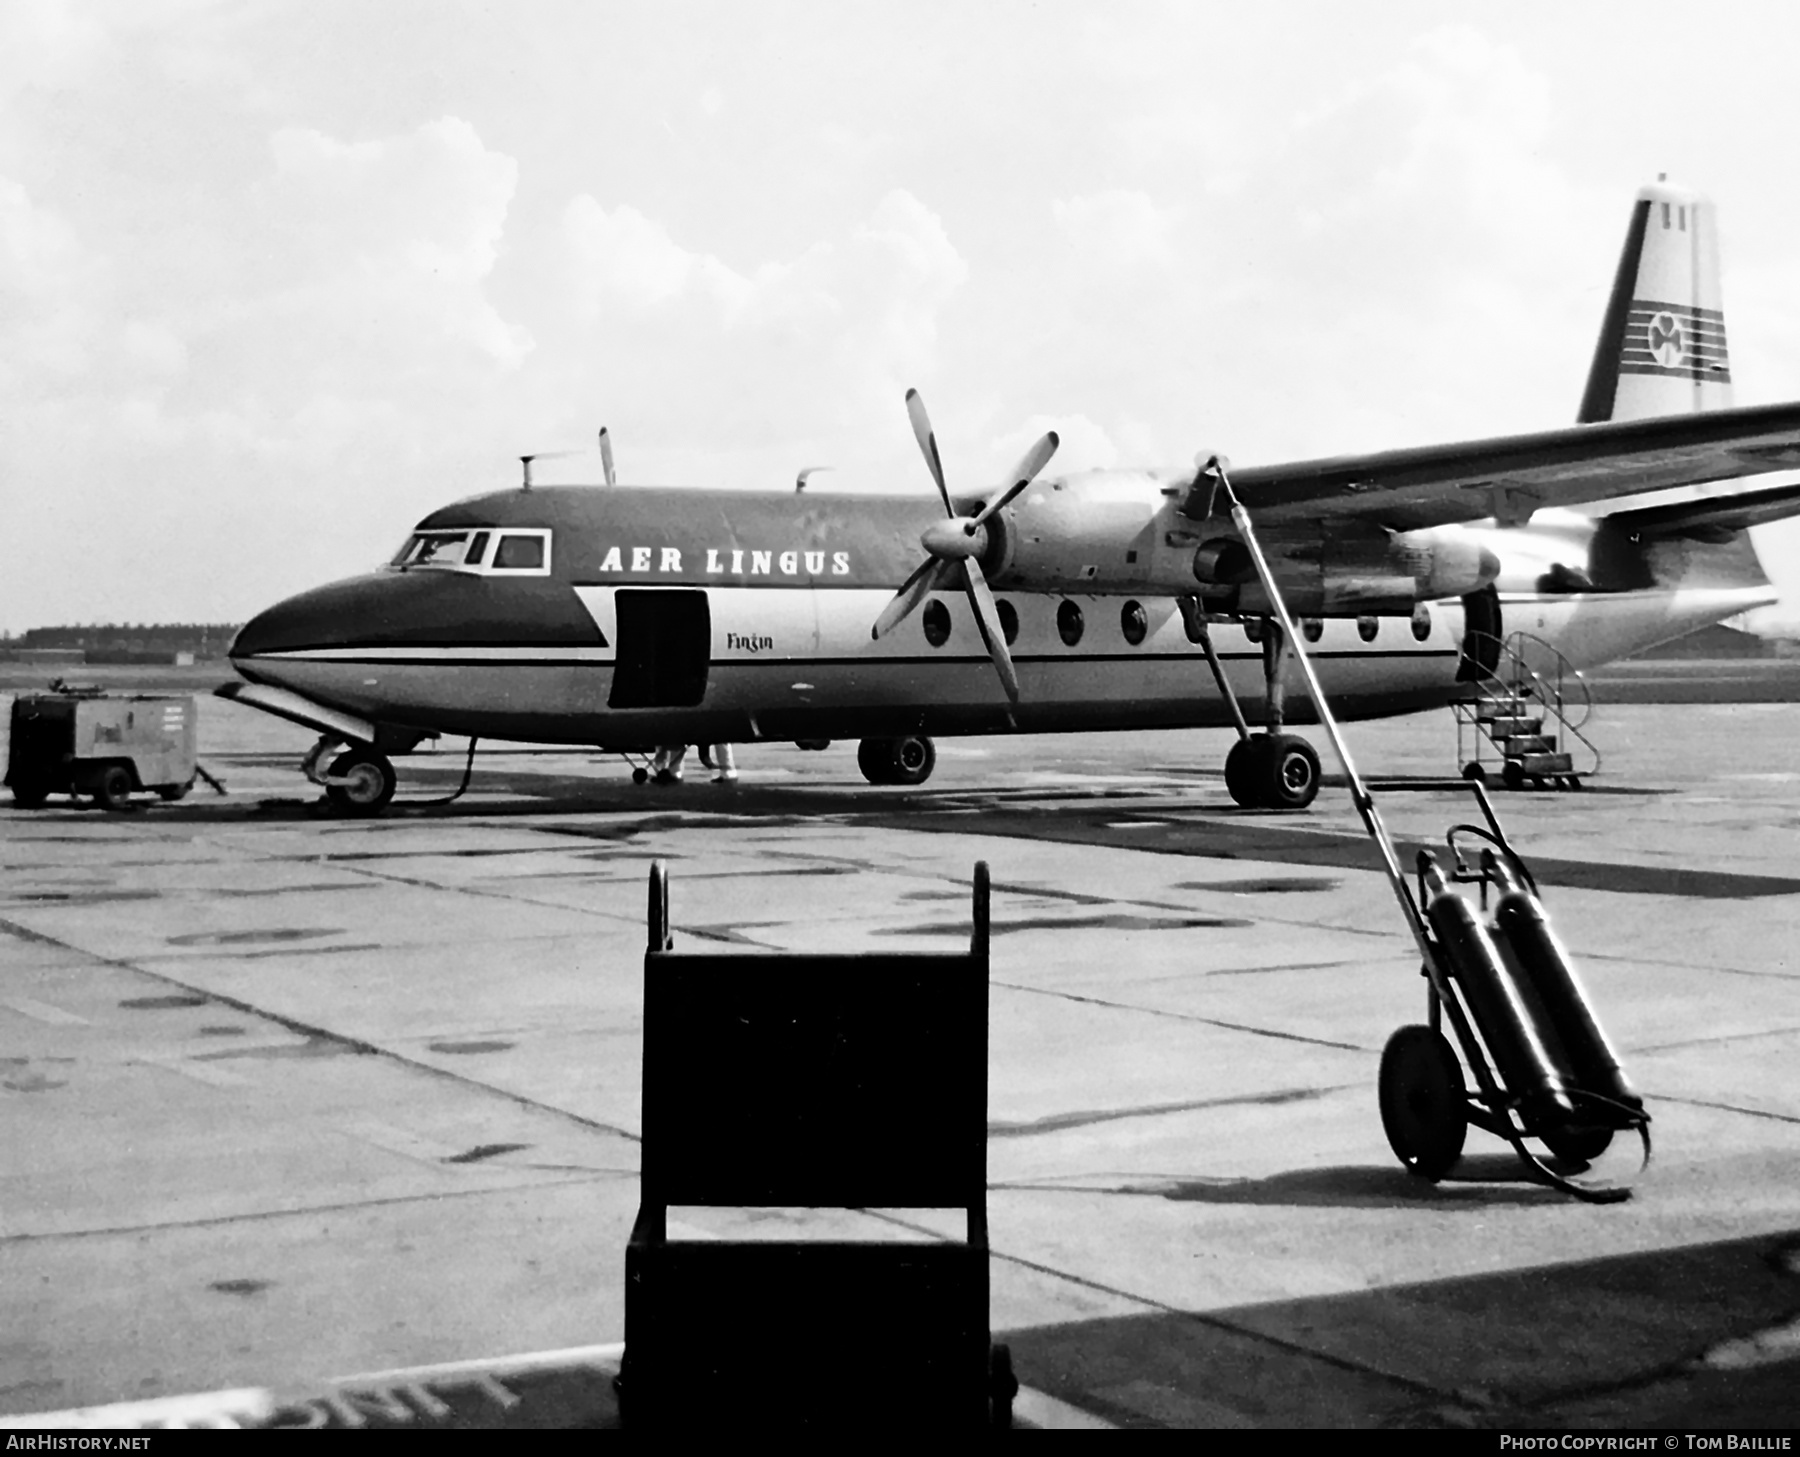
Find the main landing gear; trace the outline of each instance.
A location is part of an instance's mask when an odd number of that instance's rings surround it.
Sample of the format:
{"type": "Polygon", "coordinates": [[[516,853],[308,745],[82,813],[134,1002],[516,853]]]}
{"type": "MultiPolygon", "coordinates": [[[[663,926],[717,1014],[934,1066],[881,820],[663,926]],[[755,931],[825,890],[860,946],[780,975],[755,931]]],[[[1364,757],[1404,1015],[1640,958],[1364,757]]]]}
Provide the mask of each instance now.
{"type": "Polygon", "coordinates": [[[858,765],[868,782],[875,785],[915,786],[924,783],[930,776],[935,766],[936,753],[933,741],[924,735],[907,735],[895,738],[862,740],[858,749],[858,765]]]}
{"type": "Polygon", "coordinates": [[[1266,732],[1253,736],[1213,645],[1203,609],[1195,597],[1179,599],[1188,636],[1203,648],[1217,686],[1233,716],[1240,738],[1227,755],[1224,772],[1228,791],[1235,803],[1247,808],[1304,809],[1315,800],[1321,781],[1320,759],[1310,743],[1303,738],[1282,732],[1284,713],[1284,670],[1290,651],[1278,622],[1265,616],[1261,621],[1266,713],[1266,732]]]}

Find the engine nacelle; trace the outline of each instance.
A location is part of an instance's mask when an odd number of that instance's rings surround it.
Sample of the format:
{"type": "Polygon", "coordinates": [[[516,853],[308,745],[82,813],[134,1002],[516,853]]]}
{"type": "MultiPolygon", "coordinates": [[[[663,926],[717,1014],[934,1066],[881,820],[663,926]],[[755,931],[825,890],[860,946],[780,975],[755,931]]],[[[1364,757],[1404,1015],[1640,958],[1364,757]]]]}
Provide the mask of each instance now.
{"type": "MultiPolygon", "coordinates": [[[[1200,595],[1213,611],[1270,612],[1248,550],[1223,515],[1196,522],[1179,512],[1189,478],[1180,472],[1107,471],[1036,483],[989,524],[983,567],[995,589],[1116,595],[1200,595]]],[[[1309,616],[1409,615],[1416,603],[1464,596],[1493,582],[1501,563],[1476,534],[1456,525],[1398,533],[1337,523],[1328,534],[1315,525],[1274,527],[1258,532],[1292,613],[1309,616]]]]}

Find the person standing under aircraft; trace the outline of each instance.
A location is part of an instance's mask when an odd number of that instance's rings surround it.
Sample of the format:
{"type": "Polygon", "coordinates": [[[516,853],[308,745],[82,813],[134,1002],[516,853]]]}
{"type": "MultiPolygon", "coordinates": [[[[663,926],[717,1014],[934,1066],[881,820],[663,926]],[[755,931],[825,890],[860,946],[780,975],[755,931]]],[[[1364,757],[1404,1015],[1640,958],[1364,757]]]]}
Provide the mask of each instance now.
{"type": "MultiPolygon", "coordinates": [[[[682,783],[682,771],[688,745],[660,746],[652,761],[652,781],[665,786],[682,783]]],[[[701,761],[715,770],[713,782],[719,784],[735,784],[738,778],[733,747],[729,742],[701,747],[701,761]]]]}
{"type": "Polygon", "coordinates": [[[733,745],[727,742],[712,745],[711,762],[715,770],[713,780],[714,784],[735,785],[738,777],[735,761],[733,745]]]}

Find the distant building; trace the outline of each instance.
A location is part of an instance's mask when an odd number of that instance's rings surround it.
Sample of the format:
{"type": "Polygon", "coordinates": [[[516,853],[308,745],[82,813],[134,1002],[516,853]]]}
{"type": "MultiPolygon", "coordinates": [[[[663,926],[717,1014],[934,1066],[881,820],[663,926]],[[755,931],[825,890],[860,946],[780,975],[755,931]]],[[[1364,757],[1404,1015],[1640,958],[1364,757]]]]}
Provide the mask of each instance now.
{"type": "Polygon", "coordinates": [[[0,643],[0,657],[21,661],[50,661],[46,654],[56,654],[55,661],[102,664],[187,664],[224,658],[238,629],[236,624],[109,624],[38,627],[0,643]]]}

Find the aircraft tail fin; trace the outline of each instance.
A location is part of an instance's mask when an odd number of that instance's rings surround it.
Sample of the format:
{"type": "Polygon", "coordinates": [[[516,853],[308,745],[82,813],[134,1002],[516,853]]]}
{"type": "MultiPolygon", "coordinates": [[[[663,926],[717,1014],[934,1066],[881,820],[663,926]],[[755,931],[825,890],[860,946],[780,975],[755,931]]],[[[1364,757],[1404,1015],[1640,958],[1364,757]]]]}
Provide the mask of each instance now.
{"type": "Polygon", "coordinates": [[[1733,403],[1722,300],[1715,206],[1698,194],[1660,180],[1639,190],[1578,416],[1578,423],[1636,419],[1725,408],[1733,403]]]}

